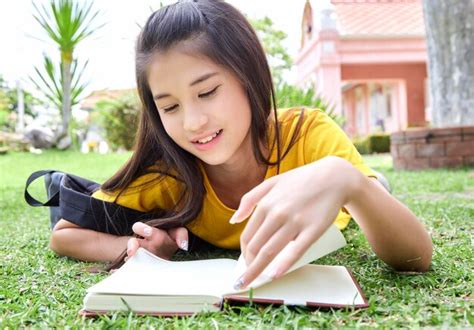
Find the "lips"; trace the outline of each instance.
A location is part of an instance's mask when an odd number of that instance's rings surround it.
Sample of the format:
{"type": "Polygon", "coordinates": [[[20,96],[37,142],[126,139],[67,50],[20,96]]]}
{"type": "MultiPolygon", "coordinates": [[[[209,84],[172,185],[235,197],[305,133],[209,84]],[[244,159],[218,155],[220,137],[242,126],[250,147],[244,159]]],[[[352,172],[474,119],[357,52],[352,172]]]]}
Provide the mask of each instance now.
{"type": "Polygon", "coordinates": [[[214,139],[216,137],[222,132],[222,129],[219,130],[202,138],[192,140],[192,143],[200,144],[204,144],[208,143],[214,139]]]}

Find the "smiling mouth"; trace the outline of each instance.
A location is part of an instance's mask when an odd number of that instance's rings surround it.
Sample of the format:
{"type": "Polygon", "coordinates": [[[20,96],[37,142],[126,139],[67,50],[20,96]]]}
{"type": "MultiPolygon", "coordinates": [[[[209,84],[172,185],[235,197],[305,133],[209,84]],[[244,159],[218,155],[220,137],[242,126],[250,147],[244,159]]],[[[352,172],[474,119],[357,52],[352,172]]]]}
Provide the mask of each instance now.
{"type": "Polygon", "coordinates": [[[194,141],[193,142],[193,143],[200,144],[206,144],[213,140],[215,138],[219,135],[220,135],[223,130],[224,129],[221,129],[212,135],[206,138],[200,140],[194,141]]]}

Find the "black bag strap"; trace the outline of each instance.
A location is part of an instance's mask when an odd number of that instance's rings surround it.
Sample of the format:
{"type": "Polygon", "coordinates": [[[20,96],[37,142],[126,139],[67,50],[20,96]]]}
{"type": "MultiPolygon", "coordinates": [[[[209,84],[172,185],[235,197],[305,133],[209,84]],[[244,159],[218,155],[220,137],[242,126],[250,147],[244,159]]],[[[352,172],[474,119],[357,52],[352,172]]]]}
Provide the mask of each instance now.
{"type": "Polygon", "coordinates": [[[36,199],[32,197],[28,191],[28,189],[32,182],[36,181],[35,180],[48,174],[56,173],[63,173],[58,171],[52,170],[41,170],[33,173],[27,178],[24,194],[25,201],[32,206],[59,206],[59,190],[53,196],[49,196],[49,200],[44,203],[42,203],[36,199]]]}

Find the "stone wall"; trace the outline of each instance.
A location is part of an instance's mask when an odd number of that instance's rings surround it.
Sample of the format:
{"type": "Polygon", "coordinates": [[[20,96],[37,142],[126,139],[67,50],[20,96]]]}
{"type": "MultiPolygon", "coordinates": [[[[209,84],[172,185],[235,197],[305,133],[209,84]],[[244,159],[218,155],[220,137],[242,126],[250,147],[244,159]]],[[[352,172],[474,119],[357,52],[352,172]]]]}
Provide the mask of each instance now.
{"type": "Polygon", "coordinates": [[[396,170],[417,170],[429,168],[454,167],[465,166],[474,166],[474,126],[466,127],[444,128],[420,128],[397,132],[391,134],[391,153],[393,160],[393,165],[396,170]]]}

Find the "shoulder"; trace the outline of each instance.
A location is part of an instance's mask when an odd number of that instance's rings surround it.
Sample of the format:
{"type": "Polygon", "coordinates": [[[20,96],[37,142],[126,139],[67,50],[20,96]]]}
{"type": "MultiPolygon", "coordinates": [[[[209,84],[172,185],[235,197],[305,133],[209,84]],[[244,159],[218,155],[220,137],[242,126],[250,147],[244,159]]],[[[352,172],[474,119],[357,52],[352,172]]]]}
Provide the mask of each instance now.
{"type": "Polygon", "coordinates": [[[307,124],[314,121],[321,122],[332,121],[329,115],[324,111],[318,108],[305,107],[304,105],[299,107],[285,108],[281,108],[277,110],[278,120],[281,125],[289,125],[296,124],[300,120],[307,124]]]}
{"type": "Polygon", "coordinates": [[[348,160],[365,175],[373,176],[372,170],[366,166],[361,156],[350,139],[339,125],[326,113],[320,109],[314,108],[298,107],[278,110],[279,122],[285,145],[287,144],[291,137],[292,132],[296,132],[297,127],[299,126],[298,137],[295,144],[296,149],[301,150],[305,164],[315,161],[327,156],[336,156],[348,160]]]}
{"type": "Polygon", "coordinates": [[[327,129],[331,130],[335,130],[339,133],[344,133],[340,130],[338,125],[332,120],[330,116],[320,109],[316,108],[302,107],[294,107],[290,108],[283,108],[277,110],[279,126],[280,126],[281,133],[284,138],[290,136],[294,133],[298,133],[299,136],[303,136],[309,133],[315,134],[320,133],[324,133],[327,129]]]}
{"type": "Polygon", "coordinates": [[[92,197],[102,200],[119,204],[139,211],[146,212],[158,208],[168,208],[176,201],[180,188],[179,182],[171,176],[161,174],[150,167],[149,172],[140,176],[132,182],[129,186],[122,190],[112,192],[101,190],[95,191],[92,197]]]}

